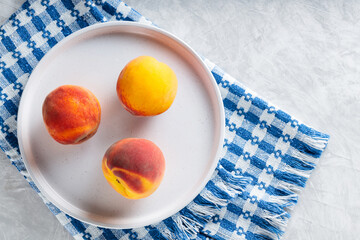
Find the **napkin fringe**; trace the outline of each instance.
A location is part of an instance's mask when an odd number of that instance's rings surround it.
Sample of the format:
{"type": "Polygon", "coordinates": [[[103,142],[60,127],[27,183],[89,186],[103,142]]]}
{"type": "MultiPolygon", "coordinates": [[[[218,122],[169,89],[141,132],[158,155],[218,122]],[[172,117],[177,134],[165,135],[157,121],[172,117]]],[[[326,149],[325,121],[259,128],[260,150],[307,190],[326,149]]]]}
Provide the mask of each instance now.
{"type": "Polygon", "coordinates": [[[281,167],[279,171],[280,178],[276,186],[278,194],[271,195],[266,199],[260,202],[261,210],[255,214],[260,217],[254,217],[257,227],[252,232],[257,239],[279,239],[284,232],[291,212],[298,200],[298,195],[304,187],[307,179],[310,177],[311,172],[315,167],[315,165],[319,156],[319,151],[323,151],[326,147],[328,139],[328,136],[318,136],[316,132],[314,135],[303,135],[301,138],[301,143],[298,143],[298,150],[295,149],[288,154],[285,166],[281,167]]]}
{"type": "Polygon", "coordinates": [[[311,172],[309,170],[311,169],[299,169],[291,167],[287,165],[282,169],[282,170],[286,172],[287,173],[288,173],[302,177],[307,178],[309,178],[311,172]]]}
{"type": "Polygon", "coordinates": [[[272,203],[277,205],[274,206],[278,206],[281,208],[285,208],[289,209],[291,208],[297,203],[298,199],[298,195],[294,193],[290,193],[292,194],[282,196],[274,195],[270,195],[269,199],[270,200],[268,201],[272,203]]]}
{"type": "Polygon", "coordinates": [[[274,233],[266,230],[260,227],[257,227],[253,229],[251,234],[250,235],[254,237],[250,238],[250,239],[267,240],[279,239],[279,238],[281,234],[279,233],[274,233]]]}
{"type": "Polygon", "coordinates": [[[284,232],[287,224],[288,219],[291,217],[289,212],[296,203],[298,199],[295,193],[283,196],[275,196],[271,195],[266,201],[261,201],[258,203],[261,207],[257,213],[252,217],[254,222],[258,226],[251,232],[256,235],[257,239],[279,239],[284,232]]]}
{"type": "MultiPolygon", "coordinates": [[[[260,217],[252,216],[258,226],[252,231],[256,239],[279,239],[285,230],[291,211],[298,201],[298,195],[305,185],[306,179],[308,179],[317,162],[319,155],[319,151],[323,151],[327,146],[328,136],[324,137],[318,136],[316,132],[315,135],[303,135],[297,149],[293,149],[289,154],[288,162],[279,171],[283,179],[278,181],[277,188],[283,195],[270,195],[267,200],[257,203],[262,206],[256,214],[260,217]]],[[[249,183],[251,179],[244,177],[235,176],[226,170],[220,164],[217,174],[221,180],[216,185],[217,189],[212,189],[211,192],[204,192],[200,195],[207,203],[188,205],[190,212],[195,216],[179,215],[179,219],[176,221],[182,234],[189,238],[193,238],[205,223],[215,216],[220,214],[221,208],[227,205],[229,201],[244,190],[243,188],[249,183]],[[194,224],[194,221],[199,224],[194,224]]]]}
{"type": "Polygon", "coordinates": [[[277,195],[271,195],[266,201],[262,201],[261,206],[263,209],[257,213],[261,217],[257,218],[256,223],[259,227],[253,230],[253,234],[255,234],[257,238],[255,239],[280,239],[280,237],[285,231],[287,224],[288,220],[290,217],[290,212],[296,204],[298,200],[298,196],[299,195],[295,194],[300,192],[302,188],[296,185],[280,181],[278,185],[278,189],[283,191],[285,195],[281,196],[277,195]]]}
{"type": "Polygon", "coordinates": [[[309,166],[313,166],[314,168],[314,165],[316,158],[313,157],[313,156],[305,154],[303,152],[296,150],[294,150],[291,154],[293,157],[300,161],[304,164],[309,166]]]}
{"type": "MultiPolygon", "coordinates": [[[[209,204],[213,204],[215,207],[219,209],[220,208],[227,205],[228,201],[227,199],[223,199],[215,196],[212,193],[208,191],[204,191],[201,195],[204,200],[206,200],[206,203],[202,204],[204,205],[209,204]]],[[[212,205],[208,205],[210,206],[212,205]]]]}
{"type": "Polygon", "coordinates": [[[252,178],[240,176],[234,176],[220,165],[219,165],[216,172],[219,179],[214,185],[211,180],[208,184],[207,188],[211,189],[211,191],[207,190],[202,191],[190,204],[172,217],[175,224],[172,227],[171,231],[180,239],[191,239],[196,238],[197,233],[201,230],[203,226],[211,220],[217,220],[221,213],[222,208],[227,205],[229,201],[241,193],[250,182],[252,178]]]}
{"type": "Polygon", "coordinates": [[[328,135],[327,137],[313,136],[312,136],[304,135],[306,136],[302,139],[302,143],[303,142],[311,147],[316,149],[319,150],[324,150],[326,147],[329,139],[328,135]]]}
{"type": "MultiPolygon", "coordinates": [[[[299,194],[301,192],[302,188],[303,187],[293,184],[282,181],[280,181],[277,186],[277,189],[282,191],[287,194],[299,194]]],[[[278,197],[277,195],[276,197],[278,197]]]]}

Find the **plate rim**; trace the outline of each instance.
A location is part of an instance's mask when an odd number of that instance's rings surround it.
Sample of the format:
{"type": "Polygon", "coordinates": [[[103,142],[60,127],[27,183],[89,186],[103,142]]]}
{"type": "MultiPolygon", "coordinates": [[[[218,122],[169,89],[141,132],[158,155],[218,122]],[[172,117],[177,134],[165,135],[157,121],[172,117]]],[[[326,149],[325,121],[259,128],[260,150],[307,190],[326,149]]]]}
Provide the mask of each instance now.
{"type": "MultiPolygon", "coordinates": [[[[160,222],[165,219],[172,216],[191,203],[204,188],[211,178],[218,164],[223,146],[225,131],[225,116],[223,103],[219,88],[214,77],[202,59],[189,45],[179,38],[168,32],[155,26],[136,22],[113,21],[113,22],[98,23],[88,26],[73,33],[63,39],[47,52],[34,68],[27,81],[20,99],[17,118],[17,135],[20,154],[26,169],[28,171],[30,178],[41,192],[37,194],[43,195],[44,198],[63,212],[76,219],[86,223],[101,227],[115,229],[123,229],[143,227],[152,224],[160,222]],[[23,145],[22,120],[24,113],[25,100],[29,94],[28,84],[32,82],[33,76],[36,76],[42,62],[46,62],[55,52],[65,44],[79,37],[83,34],[103,28],[107,28],[108,27],[135,27],[142,28],[162,34],[176,42],[186,49],[198,62],[204,70],[215,93],[217,99],[216,104],[217,108],[217,113],[219,120],[219,129],[217,133],[219,135],[218,140],[218,144],[210,169],[201,184],[199,184],[195,191],[185,200],[180,209],[173,210],[169,216],[152,218],[151,222],[141,222],[138,224],[126,225],[122,226],[104,223],[90,219],[86,219],[83,215],[71,212],[71,210],[66,208],[58,201],[48,194],[44,186],[41,184],[32,170],[30,164],[25,155],[25,150],[23,145]]],[[[70,203],[68,203],[82,212],[82,210],[70,203]]],[[[54,189],[53,191],[58,194],[54,189]]]]}

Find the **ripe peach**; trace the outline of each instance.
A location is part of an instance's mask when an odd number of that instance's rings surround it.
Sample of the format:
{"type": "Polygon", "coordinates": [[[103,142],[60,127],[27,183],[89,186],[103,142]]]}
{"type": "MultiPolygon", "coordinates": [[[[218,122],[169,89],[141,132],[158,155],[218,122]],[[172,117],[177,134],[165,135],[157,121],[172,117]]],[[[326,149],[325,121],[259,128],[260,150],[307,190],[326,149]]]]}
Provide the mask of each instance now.
{"type": "Polygon", "coordinates": [[[125,109],[134,115],[145,116],[152,116],[160,114],[166,111],[172,104],[176,96],[178,84],[176,76],[172,69],[164,63],[158,62],[155,58],[147,56],[140,56],[129,62],[123,69],[119,75],[116,88],[118,96],[125,109]]]}
{"type": "Polygon", "coordinates": [[[165,168],[165,159],[159,147],[149,140],[134,138],[126,138],[115,143],[109,147],[104,156],[102,162],[102,168],[104,175],[108,182],[114,189],[125,197],[131,199],[137,199],[144,198],[152,194],[158,187],[163,179],[165,168]]]}
{"type": "Polygon", "coordinates": [[[96,132],[100,123],[101,113],[101,107],[95,95],[87,89],[79,86],[69,85],[64,85],[57,88],[47,95],[44,101],[42,108],[43,119],[46,127],[49,133],[53,139],[62,144],[78,144],[83,142],[93,136],[96,132]]]}

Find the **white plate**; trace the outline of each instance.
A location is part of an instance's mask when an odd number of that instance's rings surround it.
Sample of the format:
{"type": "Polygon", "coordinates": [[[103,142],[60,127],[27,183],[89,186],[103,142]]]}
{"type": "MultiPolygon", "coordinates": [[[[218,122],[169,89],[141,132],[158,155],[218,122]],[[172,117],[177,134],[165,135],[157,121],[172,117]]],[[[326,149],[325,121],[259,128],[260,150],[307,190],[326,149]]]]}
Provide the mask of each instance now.
{"type": "Polygon", "coordinates": [[[32,73],[23,93],[19,109],[18,122],[18,135],[20,150],[26,166],[33,180],[44,195],[54,204],[66,213],[82,221],[104,227],[113,228],[131,228],[143,226],[161,221],[180,210],[193,200],[210,178],[216,166],[223,141],[224,123],[224,115],[222,101],[215,80],[197,54],[186,44],[172,35],[157,28],[136,23],[112,22],[93,25],[73,34],[55,46],[40,62],[32,73]],[[130,137],[146,138],[157,144],[163,152],[166,162],[165,176],[159,188],[148,198],[137,200],[130,200],[123,197],[110,187],[102,173],[101,164],[104,153],[111,144],[121,139],[130,137]],[[178,91],[175,101],[168,111],[155,117],[134,117],[121,106],[116,94],[116,81],[121,70],[129,61],[141,55],[149,55],[169,65],[178,77],[178,91]],[[90,139],[79,145],[62,145],[54,141],[47,132],[42,119],[42,104],[47,94],[57,87],[65,84],[79,85],[87,88],[97,96],[102,108],[102,119],[97,133],[90,139]]]}

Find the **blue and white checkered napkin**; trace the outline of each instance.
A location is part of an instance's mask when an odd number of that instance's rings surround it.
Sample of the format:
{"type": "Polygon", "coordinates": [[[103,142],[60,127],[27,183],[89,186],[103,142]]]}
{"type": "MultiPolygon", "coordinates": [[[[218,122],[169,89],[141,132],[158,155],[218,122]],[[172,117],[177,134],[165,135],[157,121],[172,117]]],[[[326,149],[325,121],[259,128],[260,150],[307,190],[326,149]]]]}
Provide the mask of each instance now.
{"type": "Polygon", "coordinates": [[[0,29],[0,145],[11,161],[30,184],[38,193],[48,207],[71,234],[77,239],[184,239],[192,238],[203,239],[278,239],[283,233],[290,216],[289,212],[297,202],[298,196],[328,142],[328,136],[300,123],[284,112],[275,108],[251,92],[208,60],[204,60],[217,81],[225,107],[226,123],[225,142],[219,163],[213,176],[201,193],[186,207],[176,214],[159,223],[135,229],[121,230],[99,228],[79,221],[65,214],[44,198],[32,181],[22,161],[18,146],[16,126],[19,100],[31,72],[44,55],[58,42],[75,31],[90,25],[106,21],[133,21],[152,24],[136,11],[119,0],[99,0],[95,1],[65,0],[28,0],[0,29]]]}

